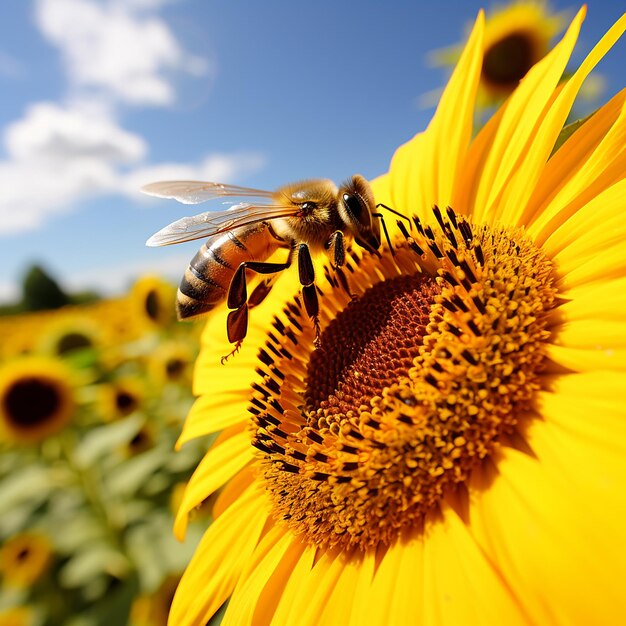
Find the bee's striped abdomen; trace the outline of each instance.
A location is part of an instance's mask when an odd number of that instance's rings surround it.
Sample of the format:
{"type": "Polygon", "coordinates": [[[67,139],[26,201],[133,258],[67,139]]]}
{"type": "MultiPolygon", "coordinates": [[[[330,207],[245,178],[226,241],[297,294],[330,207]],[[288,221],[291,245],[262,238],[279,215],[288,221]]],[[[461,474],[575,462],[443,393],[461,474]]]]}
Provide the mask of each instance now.
{"type": "Polygon", "coordinates": [[[275,238],[266,224],[262,223],[253,226],[219,234],[209,238],[201,247],[191,261],[180,283],[177,295],[177,312],[179,320],[195,318],[209,312],[226,299],[233,275],[242,262],[267,258],[282,242],[275,238]]]}

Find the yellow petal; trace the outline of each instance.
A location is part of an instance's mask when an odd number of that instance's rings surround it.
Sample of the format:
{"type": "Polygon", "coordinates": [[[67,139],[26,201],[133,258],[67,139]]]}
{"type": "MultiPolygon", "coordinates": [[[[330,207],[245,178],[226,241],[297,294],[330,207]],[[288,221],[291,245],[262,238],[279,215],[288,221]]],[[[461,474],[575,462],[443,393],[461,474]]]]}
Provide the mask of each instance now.
{"type": "MultiPolygon", "coordinates": [[[[332,590],[324,606],[322,614],[318,623],[321,626],[334,626],[338,624],[350,625],[354,622],[354,618],[358,612],[355,607],[356,602],[355,598],[357,593],[361,570],[364,566],[362,558],[355,556],[347,560],[344,563],[337,581],[332,590]]],[[[371,569],[370,574],[373,570],[373,559],[368,559],[368,563],[371,569]]]]}
{"type": "Polygon", "coordinates": [[[182,432],[175,447],[180,448],[183,444],[195,438],[218,432],[224,429],[247,420],[250,415],[246,409],[249,401],[246,393],[235,396],[227,394],[204,395],[196,399],[185,421],[182,432]]]}
{"type": "Polygon", "coordinates": [[[243,573],[238,584],[233,593],[222,622],[223,626],[249,626],[253,624],[269,624],[280,595],[286,581],[284,576],[300,557],[304,547],[282,528],[273,527],[263,538],[243,573]]]}
{"type": "Polygon", "coordinates": [[[225,485],[216,498],[212,510],[212,515],[214,519],[223,514],[242,494],[250,486],[254,479],[254,474],[250,465],[237,474],[225,485]]]}
{"type": "Polygon", "coordinates": [[[599,244],[598,254],[591,258],[587,257],[576,264],[574,263],[575,257],[571,246],[562,254],[557,254],[554,258],[557,264],[559,279],[556,284],[560,291],[566,292],[576,287],[595,282],[618,279],[626,276],[626,246],[614,244],[612,233],[608,231],[603,233],[598,232],[596,240],[599,244]]]}
{"type": "Polygon", "coordinates": [[[253,553],[267,519],[264,501],[259,495],[256,485],[253,485],[221,516],[209,527],[183,575],[173,601],[168,624],[172,626],[204,626],[215,612],[231,594],[243,569],[253,553]]]}
{"type": "Polygon", "coordinates": [[[604,321],[623,321],[626,308],[626,277],[588,284],[584,284],[559,295],[567,301],[555,310],[555,315],[560,323],[583,320],[595,320],[600,323],[604,321]]]}
{"type": "Polygon", "coordinates": [[[531,622],[525,612],[525,589],[511,586],[501,575],[496,562],[487,558],[470,533],[466,525],[448,505],[444,505],[441,516],[429,516],[424,543],[424,624],[430,626],[446,626],[450,624],[466,624],[491,626],[512,625],[529,626],[531,622]]]}
{"type": "Polygon", "coordinates": [[[554,96],[554,92],[570,57],[577,38],[586,11],[583,7],[572,22],[561,42],[526,74],[507,104],[484,167],[480,176],[480,185],[476,197],[474,219],[479,222],[493,223],[497,217],[497,203],[503,191],[513,178],[526,174],[522,168],[517,169],[534,139],[538,123],[543,117],[554,96]]]}
{"type": "MultiPolygon", "coordinates": [[[[556,226],[551,225],[546,232],[540,234],[541,228],[535,221],[538,217],[542,224],[548,224],[566,208],[572,201],[580,196],[585,188],[595,184],[589,175],[590,170],[594,172],[593,178],[597,178],[597,167],[604,167],[604,161],[609,155],[611,159],[619,158],[619,146],[611,150],[612,134],[616,139],[618,134],[610,132],[621,113],[626,99],[626,90],[622,90],[588,119],[583,126],[568,139],[565,143],[548,161],[534,190],[520,222],[528,225],[536,240],[543,242],[556,226]]],[[[612,168],[617,175],[619,168],[612,168]]],[[[561,217],[559,223],[566,221],[561,217]]]]}
{"type": "MultiPolygon", "coordinates": [[[[621,36],[626,27],[626,14],[600,40],[560,91],[554,101],[543,115],[538,127],[533,130],[533,138],[516,167],[516,172],[512,177],[502,194],[500,204],[502,208],[498,216],[504,223],[517,224],[522,222],[525,208],[561,130],[566,121],[576,96],[585,78],[621,36]]],[[[622,146],[626,138],[622,137],[622,146]]]]}
{"type": "Polygon", "coordinates": [[[360,623],[368,623],[379,626],[390,624],[417,624],[421,622],[424,611],[424,575],[423,536],[417,534],[401,538],[387,549],[378,566],[364,604],[363,614],[364,618],[360,623]],[[365,615],[370,621],[366,621],[365,615]]]}
{"type": "Polygon", "coordinates": [[[297,597],[306,602],[306,596],[310,589],[310,585],[314,584],[312,573],[314,565],[317,548],[310,546],[306,546],[300,558],[294,566],[288,579],[273,618],[273,626],[289,626],[297,622],[298,616],[298,606],[294,609],[294,605],[298,605],[297,597]]]}
{"type": "Polygon", "coordinates": [[[377,555],[375,550],[369,550],[365,554],[361,555],[358,561],[358,568],[356,573],[355,592],[353,598],[349,619],[346,623],[347,626],[359,626],[363,624],[369,624],[372,626],[384,626],[390,623],[391,615],[384,621],[377,622],[369,608],[377,603],[372,602],[375,593],[372,586],[376,564],[377,555]]]}
{"type": "Polygon", "coordinates": [[[565,347],[552,344],[547,344],[547,357],[555,363],[564,368],[577,372],[587,372],[597,370],[603,370],[626,371],[626,350],[614,349],[594,350],[590,349],[565,347]]]}
{"type": "Polygon", "coordinates": [[[626,349],[626,325],[623,320],[617,321],[604,321],[600,323],[596,320],[577,320],[561,324],[552,340],[553,344],[570,348],[587,349],[603,351],[608,351],[616,349],[621,350],[626,349]]]}
{"type": "Polygon", "coordinates": [[[397,150],[391,164],[390,171],[393,208],[406,214],[425,214],[435,203],[445,207],[451,202],[453,189],[471,137],[474,101],[480,76],[482,60],[482,41],[484,26],[484,14],[480,12],[468,42],[452,76],[443,94],[438,108],[425,133],[418,135],[397,150]]]}
{"type": "MultiPolygon", "coordinates": [[[[305,626],[318,626],[326,604],[331,595],[340,577],[346,561],[350,559],[350,555],[344,555],[327,552],[323,552],[310,571],[299,569],[301,587],[294,592],[288,616],[284,621],[276,620],[277,624],[305,626]]],[[[279,605],[279,615],[282,620],[284,615],[283,609],[279,605]]],[[[289,590],[293,586],[288,586],[285,593],[289,590]]]]}
{"type": "MultiPolygon", "coordinates": [[[[619,588],[624,577],[623,546],[611,532],[605,537],[603,519],[618,512],[605,507],[603,502],[588,502],[574,478],[582,472],[594,472],[593,458],[572,477],[563,473],[561,465],[548,457],[541,458],[544,448],[537,438],[532,438],[531,445],[539,459],[514,449],[503,448],[501,453],[472,473],[471,490],[475,494],[469,521],[471,530],[486,558],[496,565],[510,588],[518,590],[525,609],[533,624],[617,624],[624,613],[624,600],[619,588]]],[[[537,421],[536,431],[546,424],[537,421]]]]}
{"type": "MultiPolygon", "coordinates": [[[[537,394],[535,406],[539,414],[556,429],[563,431],[567,438],[563,437],[563,453],[577,445],[576,456],[563,458],[557,465],[562,468],[567,464],[567,471],[573,479],[580,480],[594,488],[600,489],[607,497],[623,501],[622,492],[626,471],[626,380],[623,373],[608,371],[594,371],[557,376],[547,380],[545,389],[537,394]],[[585,455],[591,455],[581,466],[589,465],[589,471],[581,471],[580,459],[585,455]],[[610,468],[603,474],[598,474],[599,464],[610,468]]],[[[537,431],[541,436],[542,430],[539,425],[531,429],[530,438],[537,431]]]]}
{"type": "MultiPolygon", "coordinates": [[[[626,193],[626,180],[622,180],[605,190],[586,204],[582,206],[565,221],[554,228],[550,236],[540,244],[549,257],[558,261],[560,274],[565,274],[579,266],[583,262],[591,258],[599,256],[598,252],[621,246],[626,236],[626,227],[622,218],[624,197],[626,193]]],[[[531,237],[542,234],[531,228],[528,233],[531,237]]]]}
{"type": "Polygon", "coordinates": [[[253,459],[253,449],[250,442],[250,435],[246,431],[232,437],[220,445],[214,446],[209,450],[194,472],[186,488],[174,525],[174,534],[181,541],[185,536],[188,520],[189,512],[201,503],[230,479],[253,459]]]}
{"type": "Polygon", "coordinates": [[[479,131],[477,136],[472,142],[465,157],[465,161],[460,169],[458,182],[453,192],[452,207],[458,214],[473,215],[479,212],[475,204],[483,170],[496,134],[507,106],[505,102],[479,131]]]}

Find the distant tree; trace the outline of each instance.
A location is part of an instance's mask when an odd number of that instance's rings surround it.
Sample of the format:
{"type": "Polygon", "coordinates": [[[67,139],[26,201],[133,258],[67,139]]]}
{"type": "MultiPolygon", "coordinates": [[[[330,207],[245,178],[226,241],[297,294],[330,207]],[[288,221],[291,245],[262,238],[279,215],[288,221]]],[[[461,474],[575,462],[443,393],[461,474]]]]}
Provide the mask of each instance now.
{"type": "Polygon", "coordinates": [[[23,290],[22,305],[24,310],[29,311],[34,311],[52,309],[58,308],[69,303],[70,299],[55,280],[39,265],[33,265],[27,272],[24,278],[22,289],[23,290]]]}

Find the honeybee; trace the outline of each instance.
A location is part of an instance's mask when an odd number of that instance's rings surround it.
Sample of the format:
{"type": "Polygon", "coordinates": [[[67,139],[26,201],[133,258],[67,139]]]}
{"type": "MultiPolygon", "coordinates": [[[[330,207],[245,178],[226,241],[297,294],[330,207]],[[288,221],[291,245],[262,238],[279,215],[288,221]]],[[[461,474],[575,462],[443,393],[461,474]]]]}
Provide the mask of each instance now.
{"type": "Polygon", "coordinates": [[[377,206],[371,187],[365,178],[357,174],[338,187],[328,179],[316,179],[289,184],[272,191],[267,191],[211,182],[171,181],[152,183],[142,188],[142,192],[158,197],[174,199],[186,204],[197,204],[211,199],[231,197],[254,198],[251,202],[240,203],[223,211],[211,211],[177,220],[149,238],[145,245],[160,246],[175,244],[202,238],[207,238],[188,266],[178,288],[176,308],[179,320],[196,318],[205,314],[226,299],[229,310],[226,323],[228,340],[236,346],[226,358],[237,351],[246,335],[249,309],[261,303],[270,291],[279,273],[289,267],[296,258],[304,306],[316,329],[316,345],[319,341],[319,307],[314,268],[311,253],[325,252],[334,268],[340,268],[344,263],[346,246],[349,240],[376,254],[381,244],[380,223],[391,248],[385,223],[377,208],[381,206],[406,219],[403,215],[381,204],[377,206]],[[248,297],[247,282],[251,272],[265,276],[248,297]],[[268,258],[283,247],[288,253],[284,262],[267,262],[268,258]]]}

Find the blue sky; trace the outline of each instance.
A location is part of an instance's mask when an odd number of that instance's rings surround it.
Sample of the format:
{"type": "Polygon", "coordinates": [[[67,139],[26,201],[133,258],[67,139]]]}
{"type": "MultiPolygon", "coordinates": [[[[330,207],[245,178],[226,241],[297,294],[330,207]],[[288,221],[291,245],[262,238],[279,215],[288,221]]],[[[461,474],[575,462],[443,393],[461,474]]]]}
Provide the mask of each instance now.
{"type": "MultiPolygon", "coordinates": [[[[166,178],[201,178],[270,189],[293,180],[320,176],[340,180],[358,171],[369,178],[385,171],[395,148],[426,126],[434,110],[420,106],[420,96],[444,86],[446,71],[428,65],[428,52],[457,42],[483,3],[474,1],[394,2],[319,0],[315,2],[221,0],[7,0],[0,9],[0,302],[17,297],[20,277],[30,262],[41,262],[70,289],[93,287],[109,294],[124,290],[136,275],[152,271],[177,279],[197,247],[197,242],[166,248],[144,248],[146,237],[189,211],[190,207],[143,197],[137,191],[141,184],[166,178]]],[[[575,58],[579,61],[625,8],[623,2],[591,2],[575,58]]],[[[626,45],[622,40],[598,69],[608,81],[604,99],[626,85],[626,45]]],[[[577,9],[576,5],[561,1],[549,4],[554,10],[577,9]]]]}

